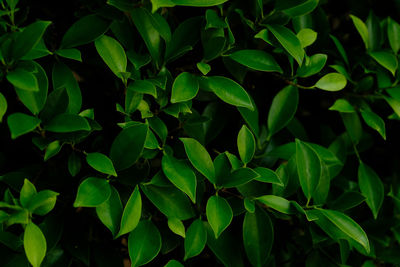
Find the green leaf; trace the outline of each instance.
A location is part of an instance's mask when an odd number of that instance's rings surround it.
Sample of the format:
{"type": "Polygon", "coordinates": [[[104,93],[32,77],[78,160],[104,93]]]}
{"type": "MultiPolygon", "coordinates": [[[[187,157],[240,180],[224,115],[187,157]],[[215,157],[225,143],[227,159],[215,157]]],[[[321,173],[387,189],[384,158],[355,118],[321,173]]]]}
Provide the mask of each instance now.
{"type": "Polygon", "coordinates": [[[359,33],[364,43],[367,50],[369,49],[369,42],[368,44],[369,36],[368,29],[366,25],[362,20],[357,17],[353,15],[350,15],[354,25],[359,33]]]}
{"type": "Polygon", "coordinates": [[[130,232],[136,228],[138,224],[141,217],[142,205],[142,201],[140,193],[139,188],[140,187],[136,186],[126,204],[122,215],[120,228],[119,232],[116,237],[116,238],[120,236],[130,232]]]}
{"type": "Polygon", "coordinates": [[[255,179],[255,180],[266,183],[270,183],[275,184],[282,186],[284,185],[279,177],[274,171],[267,168],[262,167],[258,167],[253,170],[260,176],[256,178],[255,179]]]}
{"type": "Polygon", "coordinates": [[[155,258],[159,252],[161,248],[161,236],[156,226],[149,220],[140,221],[136,228],[131,232],[128,238],[128,248],[129,254],[131,261],[132,266],[141,266],[147,264],[155,258]]]}
{"type": "Polygon", "coordinates": [[[239,132],[237,139],[237,145],[239,153],[241,159],[245,164],[249,163],[252,159],[254,155],[255,151],[255,146],[256,146],[254,137],[250,130],[248,129],[246,125],[243,125],[240,131],[239,132]]]}
{"type": "Polygon", "coordinates": [[[395,54],[397,54],[400,49],[400,25],[395,21],[389,17],[387,21],[387,34],[389,41],[390,46],[395,54]]]}
{"type": "Polygon", "coordinates": [[[372,212],[375,219],[377,218],[380,209],[383,203],[384,197],[384,187],[382,181],[372,168],[360,161],[358,172],[358,182],[362,195],[366,198],[366,202],[372,212]]]}
{"type": "Polygon", "coordinates": [[[84,17],[75,22],[67,31],[64,35],[61,42],[61,48],[69,48],[78,46],[86,44],[91,42],[95,40],[99,37],[103,35],[108,29],[111,23],[111,22],[105,20],[99,16],[94,14],[92,14],[84,17]]]}
{"type": "Polygon", "coordinates": [[[171,101],[171,103],[174,103],[187,101],[192,99],[197,95],[199,88],[199,84],[197,78],[190,73],[186,72],[183,72],[176,78],[172,86],[171,101]]]}
{"type": "Polygon", "coordinates": [[[24,56],[36,46],[36,45],[41,39],[44,33],[47,28],[51,23],[50,21],[40,21],[40,20],[31,24],[25,28],[22,32],[18,33],[14,43],[12,47],[12,59],[16,60],[24,56]]]}
{"type": "Polygon", "coordinates": [[[234,81],[228,78],[220,76],[213,76],[211,77],[204,77],[201,79],[200,88],[207,89],[213,92],[222,100],[227,103],[238,107],[242,107],[247,108],[254,111],[254,107],[252,104],[250,97],[244,88],[234,81]]]}
{"type": "Polygon", "coordinates": [[[278,93],[274,98],[271,105],[268,115],[268,137],[270,138],[276,133],[282,129],[290,122],[297,110],[299,99],[299,95],[297,87],[291,86],[287,86],[278,93]]]}
{"type": "Polygon", "coordinates": [[[364,119],[365,123],[380,134],[384,140],[386,140],[386,136],[385,123],[383,119],[380,116],[373,112],[369,110],[361,110],[361,114],[363,119],[364,119]]]}
{"type": "Polygon", "coordinates": [[[296,162],[299,179],[301,187],[308,201],[311,199],[312,195],[318,184],[321,176],[321,164],[320,159],[314,149],[307,144],[297,139],[296,140],[296,162]]]}
{"type": "Polygon", "coordinates": [[[295,210],[290,201],[282,197],[273,195],[263,195],[265,196],[258,197],[255,199],[273,209],[285,214],[294,214],[295,210]]]}
{"type": "Polygon", "coordinates": [[[55,117],[45,125],[44,129],[51,132],[64,133],[68,132],[81,131],[88,131],[92,130],[88,122],[85,118],[78,115],[63,113],[65,114],[60,114],[55,117]]]}
{"type": "Polygon", "coordinates": [[[190,225],[187,231],[185,240],[184,241],[185,254],[184,259],[185,261],[190,258],[194,257],[200,254],[203,250],[206,244],[207,240],[207,232],[201,219],[197,219],[190,225]]]}
{"type": "Polygon", "coordinates": [[[144,146],[147,134],[148,128],[148,124],[136,124],[123,129],[117,136],[114,140],[111,147],[110,152],[110,157],[114,164],[116,170],[123,170],[128,168],[134,164],[139,158],[142,153],[144,146]]]}
{"type": "Polygon", "coordinates": [[[156,88],[151,82],[144,80],[137,80],[132,83],[129,84],[128,89],[136,92],[145,94],[149,94],[157,98],[157,92],[156,88]]]}
{"type": "Polygon", "coordinates": [[[271,250],[274,242],[274,234],[273,225],[270,218],[267,213],[257,207],[254,213],[246,212],[243,224],[243,242],[246,254],[250,262],[253,266],[264,266],[270,255],[271,250]]]}
{"type": "Polygon", "coordinates": [[[101,222],[110,230],[113,236],[115,236],[119,229],[123,209],[119,194],[117,190],[111,185],[111,194],[109,198],[104,202],[96,207],[96,213],[101,222]]]}
{"type": "Polygon", "coordinates": [[[206,7],[218,5],[222,4],[228,1],[229,0],[170,0],[173,2],[177,5],[185,6],[200,7],[206,7]]]}
{"type": "Polygon", "coordinates": [[[77,49],[72,48],[68,49],[64,49],[56,50],[55,53],[56,54],[62,57],[75,60],[81,62],[82,62],[81,54],[79,50],[77,49]]]}
{"type": "Polygon", "coordinates": [[[86,156],[86,160],[89,165],[96,170],[102,173],[108,174],[110,175],[117,176],[117,174],[114,168],[112,161],[105,155],[101,153],[96,152],[94,153],[88,153],[86,156]]]}
{"type": "Polygon", "coordinates": [[[194,217],[194,212],[190,201],[184,193],[178,189],[172,186],[162,186],[147,185],[141,187],[142,191],[151,202],[164,214],[168,217],[176,217],[177,219],[184,220],[194,217]]]}
{"type": "Polygon", "coordinates": [[[302,64],[302,62],[305,54],[299,39],[297,37],[292,31],[285,27],[281,25],[267,25],[267,27],[272,33],[286,51],[296,60],[300,67],[302,64]]]}
{"type": "Polygon", "coordinates": [[[59,153],[62,147],[62,145],[59,140],[55,140],[47,145],[46,150],[44,157],[44,161],[46,161],[59,153]]]}
{"type": "Polygon", "coordinates": [[[184,238],[186,237],[185,232],[185,227],[182,221],[176,218],[172,217],[173,218],[168,218],[168,227],[169,227],[171,231],[180,236],[184,238]]]}
{"type": "Polygon", "coordinates": [[[206,209],[206,213],[207,219],[210,225],[214,232],[216,238],[218,238],[223,231],[229,226],[232,220],[233,216],[233,212],[228,202],[223,198],[219,196],[211,196],[207,202],[206,209]]]}
{"type": "MultiPolygon", "coordinates": [[[[366,234],[362,228],[352,219],[348,216],[343,213],[337,211],[324,209],[326,210],[319,209],[318,211],[328,220],[320,220],[322,219],[319,215],[319,219],[315,221],[324,231],[330,230],[326,229],[329,227],[334,228],[335,234],[332,238],[341,239],[346,239],[351,241],[362,246],[368,254],[370,251],[370,246],[368,238],[366,234]],[[326,224],[331,222],[331,225],[326,224]]],[[[331,233],[332,236],[332,230],[331,233]]]]}
{"type": "Polygon", "coordinates": [[[195,174],[185,161],[181,161],[165,153],[162,159],[162,169],[166,177],[179,189],[185,193],[189,196],[193,203],[196,203],[196,190],[197,182],[195,174]]]}
{"type": "Polygon", "coordinates": [[[57,197],[60,194],[51,190],[42,190],[32,197],[31,201],[27,204],[27,209],[34,214],[40,215],[43,216],[50,212],[54,207],[56,203],[57,197]]]}
{"type": "Polygon", "coordinates": [[[273,57],[269,54],[261,50],[240,50],[230,54],[230,58],[243,65],[251,69],[260,71],[273,72],[283,73],[282,69],[273,57]]]}
{"type": "Polygon", "coordinates": [[[26,227],[24,233],[23,241],[25,253],[28,260],[34,267],[39,267],[45,257],[47,248],[46,239],[42,232],[40,228],[33,223],[29,222],[26,227]]]}
{"type": "Polygon", "coordinates": [[[397,58],[394,54],[384,51],[376,51],[374,52],[370,52],[369,55],[382,66],[391,72],[394,77],[398,66],[398,62],[397,58]]]}
{"type": "Polygon", "coordinates": [[[3,94],[1,92],[0,95],[0,124],[2,121],[3,117],[5,114],[7,110],[7,101],[3,94]]]}
{"type": "MultiPolygon", "coordinates": [[[[305,15],[311,12],[318,6],[319,0],[308,0],[304,1],[300,1],[300,4],[291,6],[292,7],[282,10],[282,12],[290,16],[291,17],[295,17],[305,15]]],[[[291,0],[289,3],[292,2],[291,0]]]]}
{"type": "Polygon", "coordinates": [[[196,140],[192,138],[179,138],[183,142],[186,153],[187,156],[192,165],[212,183],[215,184],[215,171],[213,163],[211,158],[209,154],[205,148],[196,140]]]}
{"type": "Polygon", "coordinates": [[[15,139],[20,136],[28,133],[33,131],[41,122],[38,118],[21,113],[14,113],[10,115],[9,115],[7,119],[7,121],[11,134],[11,139],[15,139]]]}
{"type": "Polygon", "coordinates": [[[338,111],[342,113],[351,113],[355,112],[355,110],[353,106],[345,99],[337,99],[333,105],[329,108],[329,110],[338,111]]]}
{"type": "Polygon", "coordinates": [[[242,185],[243,185],[259,177],[259,174],[253,170],[252,169],[243,167],[244,168],[240,168],[236,169],[229,174],[225,176],[225,180],[221,182],[223,186],[223,187],[228,188],[236,187],[242,185]]]}
{"type": "Polygon", "coordinates": [[[72,152],[69,157],[68,160],[68,169],[71,175],[71,176],[75,177],[79,172],[81,168],[81,161],[78,155],[74,152],[72,152]]]}
{"type": "Polygon", "coordinates": [[[303,29],[302,29],[297,33],[297,37],[299,40],[301,44],[302,48],[304,48],[311,45],[317,40],[317,36],[318,34],[314,30],[306,28],[303,29]]]}
{"type": "Polygon", "coordinates": [[[361,138],[363,133],[361,123],[358,114],[355,112],[351,113],[342,113],[340,114],[341,116],[347,132],[352,142],[356,145],[358,144],[361,138]]]}
{"type": "Polygon", "coordinates": [[[139,32],[145,43],[148,49],[150,54],[154,60],[154,61],[158,63],[160,59],[161,55],[161,51],[163,50],[162,46],[163,44],[160,33],[158,31],[154,26],[155,19],[153,18],[151,13],[147,9],[141,8],[136,8],[131,11],[131,17],[135,26],[139,32]]]}
{"type": "Polygon", "coordinates": [[[77,195],[73,205],[75,207],[94,207],[98,206],[107,201],[111,194],[111,188],[107,180],[93,177],[87,178],[79,185],[77,195]]]}
{"type": "Polygon", "coordinates": [[[328,91],[339,91],[345,88],[347,81],[345,76],[339,73],[329,73],[320,78],[315,85],[317,88],[328,91]]]}
{"type": "Polygon", "coordinates": [[[207,75],[211,70],[211,66],[208,64],[204,62],[200,62],[196,65],[198,69],[199,71],[200,69],[200,71],[203,75],[207,75]]]}
{"type": "Polygon", "coordinates": [[[39,91],[39,87],[38,82],[36,78],[32,73],[22,69],[15,69],[15,70],[8,72],[6,77],[7,79],[11,84],[19,89],[33,92],[37,92],[39,91]]]}
{"type": "Polygon", "coordinates": [[[349,65],[349,61],[345,50],[342,44],[341,43],[335,36],[331,35],[330,36],[330,37],[333,41],[337,49],[345,62],[347,66],[349,65]]]}
{"type": "MultiPolygon", "coordinates": [[[[163,267],[184,267],[179,261],[175,260],[169,260],[167,264],[163,267]]],[[[157,1],[166,1],[164,0],[156,0],[157,1]]],[[[171,0],[166,0],[169,1],[171,0]]],[[[153,0],[151,0],[153,1],[155,1],[153,0]]]]}
{"type": "Polygon", "coordinates": [[[126,72],[127,62],[127,58],[124,50],[120,43],[113,38],[105,35],[102,36],[95,41],[95,46],[97,51],[103,60],[115,75],[120,78],[124,78],[121,73],[126,72]]]}
{"type": "Polygon", "coordinates": [[[299,68],[297,70],[297,76],[302,77],[308,77],[318,73],[322,70],[325,65],[327,61],[327,55],[323,54],[315,54],[310,57],[306,57],[305,63],[299,68]]]}
{"type": "Polygon", "coordinates": [[[24,183],[22,189],[21,187],[20,196],[20,202],[22,206],[26,208],[31,199],[37,194],[36,188],[35,187],[28,179],[24,179],[24,183]]]}

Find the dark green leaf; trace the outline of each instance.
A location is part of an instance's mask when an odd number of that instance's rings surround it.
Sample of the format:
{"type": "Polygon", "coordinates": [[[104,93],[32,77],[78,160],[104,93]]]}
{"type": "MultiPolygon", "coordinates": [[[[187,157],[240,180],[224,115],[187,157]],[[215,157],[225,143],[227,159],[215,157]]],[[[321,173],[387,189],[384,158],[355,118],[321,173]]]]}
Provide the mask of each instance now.
{"type": "Polygon", "coordinates": [[[22,69],[18,69],[8,72],[6,77],[9,82],[14,86],[19,89],[33,92],[37,92],[39,91],[39,87],[38,82],[36,78],[32,73],[22,69]]]}
{"type": "Polygon", "coordinates": [[[176,78],[173,84],[172,88],[171,99],[171,103],[174,103],[187,101],[192,99],[197,95],[199,88],[198,79],[191,74],[187,72],[183,72],[176,78]]]}
{"type": "Polygon", "coordinates": [[[400,25],[395,21],[389,17],[387,23],[387,34],[389,41],[389,43],[394,53],[397,54],[400,48],[400,25]]]}
{"type": "Polygon", "coordinates": [[[233,213],[231,208],[228,202],[224,198],[217,196],[213,196],[208,199],[207,203],[206,210],[207,219],[209,223],[215,234],[215,238],[218,238],[223,231],[228,227],[231,222],[233,217],[233,213]]]}
{"type": "Polygon", "coordinates": [[[98,206],[107,201],[111,194],[111,188],[107,180],[93,177],[87,178],[79,185],[77,195],[73,205],[76,207],[94,207],[98,206]]]}
{"type": "Polygon", "coordinates": [[[127,58],[124,50],[122,46],[116,40],[108,36],[104,35],[95,41],[95,44],[97,51],[103,60],[115,75],[120,78],[123,78],[122,73],[126,72],[127,62],[127,58]]]}
{"type": "Polygon", "coordinates": [[[285,214],[293,214],[295,210],[294,211],[294,207],[290,204],[292,203],[286,199],[279,196],[271,195],[265,195],[257,198],[255,199],[264,204],[268,207],[278,211],[285,214]]]}
{"type": "Polygon", "coordinates": [[[120,198],[118,191],[111,185],[111,194],[109,198],[104,202],[96,207],[96,212],[98,217],[101,221],[111,232],[114,237],[119,230],[120,223],[123,210],[122,204],[120,198]]]}
{"type": "Polygon", "coordinates": [[[115,176],[117,176],[117,174],[114,168],[112,161],[105,155],[101,153],[95,152],[96,153],[91,153],[87,154],[86,159],[87,163],[93,168],[98,171],[103,173],[115,176]]]}
{"type": "Polygon", "coordinates": [[[41,122],[38,118],[21,113],[12,113],[14,114],[9,115],[7,119],[7,121],[11,134],[11,139],[15,139],[20,136],[28,133],[34,130],[41,122]]]}
{"type": "Polygon", "coordinates": [[[250,130],[244,124],[239,132],[237,139],[237,145],[239,153],[241,159],[245,164],[249,163],[252,159],[254,155],[255,151],[255,146],[256,146],[254,137],[250,130]]]}
{"type": "Polygon", "coordinates": [[[274,171],[267,168],[262,167],[258,167],[253,170],[260,176],[256,178],[255,179],[255,180],[266,183],[270,183],[275,184],[282,186],[284,185],[281,180],[280,178],[274,171]]]}
{"type": "Polygon", "coordinates": [[[8,104],[7,106],[7,101],[6,99],[2,93],[0,93],[0,124],[2,121],[3,117],[5,114],[7,110],[8,104]]]}
{"type": "Polygon", "coordinates": [[[201,219],[197,219],[190,225],[187,231],[186,236],[184,243],[185,253],[184,259],[185,261],[190,258],[194,257],[200,254],[203,250],[206,244],[207,238],[207,232],[201,219]]]}
{"type": "Polygon", "coordinates": [[[282,73],[283,71],[279,65],[271,55],[263,51],[259,50],[240,50],[230,55],[230,58],[243,65],[251,69],[262,71],[271,72],[277,72],[282,73]]]}
{"type": "Polygon", "coordinates": [[[66,114],[60,114],[55,117],[45,125],[45,130],[52,132],[63,133],[67,132],[82,131],[88,131],[92,130],[88,122],[85,118],[78,115],[70,114],[64,113],[66,114]]]}

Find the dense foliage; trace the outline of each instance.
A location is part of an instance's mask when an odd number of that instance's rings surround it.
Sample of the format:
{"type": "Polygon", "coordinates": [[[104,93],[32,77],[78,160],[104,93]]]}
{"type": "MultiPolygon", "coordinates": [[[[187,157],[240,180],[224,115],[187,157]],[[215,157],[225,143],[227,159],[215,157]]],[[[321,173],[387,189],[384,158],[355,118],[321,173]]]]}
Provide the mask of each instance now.
{"type": "Polygon", "coordinates": [[[41,1],[0,0],[0,266],[165,266],[380,266],[400,263],[400,185],[398,180],[399,166],[400,73],[398,69],[398,53],[400,49],[400,19],[395,12],[400,10],[397,0],[383,4],[393,15],[381,11],[382,2],[295,0],[175,0],[41,1]]]}

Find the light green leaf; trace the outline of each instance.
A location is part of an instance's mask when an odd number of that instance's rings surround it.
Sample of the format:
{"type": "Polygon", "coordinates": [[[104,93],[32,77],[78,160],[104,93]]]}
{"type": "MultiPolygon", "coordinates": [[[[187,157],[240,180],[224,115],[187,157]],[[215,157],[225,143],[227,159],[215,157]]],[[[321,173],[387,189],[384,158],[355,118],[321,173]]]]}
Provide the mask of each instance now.
{"type": "Polygon", "coordinates": [[[282,197],[273,195],[263,195],[265,196],[258,197],[255,199],[273,209],[285,214],[294,214],[295,210],[290,201],[282,197]]]}
{"type": "Polygon", "coordinates": [[[267,27],[272,33],[286,51],[296,60],[300,67],[302,64],[302,62],[305,54],[299,39],[297,37],[292,31],[285,27],[281,25],[268,25],[267,27]]]}
{"type": "Polygon", "coordinates": [[[312,195],[318,184],[321,176],[321,164],[320,159],[315,151],[307,144],[297,139],[296,140],[296,162],[299,179],[301,187],[308,201],[311,199],[312,195]]]}
{"type": "Polygon", "coordinates": [[[114,168],[112,161],[105,155],[101,153],[96,152],[94,153],[88,153],[86,156],[86,160],[89,165],[96,170],[103,173],[115,176],[117,176],[117,174],[114,168]]]}
{"type": "Polygon", "coordinates": [[[328,91],[339,91],[345,88],[347,81],[344,75],[343,75],[339,73],[329,73],[320,78],[315,85],[317,88],[328,91]]]}
{"type": "Polygon", "coordinates": [[[115,236],[119,229],[123,209],[119,194],[117,190],[111,185],[111,194],[109,198],[104,202],[96,207],[96,213],[101,222],[110,230],[113,236],[115,236]]]}
{"type": "Polygon", "coordinates": [[[397,58],[394,54],[384,51],[374,51],[376,52],[371,52],[368,54],[382,66],[391,72],[394,77],[398,67],[398,62],[397,58]]]}
{"type": "Polygon", "coordinates": [[[297,76],[302,77],[308,77],[318,73],[322,70],[326,63],[328,57],[324,54],[315,54],[310,57],[306,57],[305,61],[301,67],[297,69],[297,76]]]}
{"type": "Polygon", "coordinates": [[[329,108],[329,110],[338,111],[344,113],[350,113],[355,112],[355,110],[353,106],[345,99],[337,99],[333,105],[329,108]]]}
{"type": "Polygon", "coordinates": [[[192,165],[212,183],[215,184],[215,171],[213,163],[211,158],[209,154],[205,148],[196,140],[192,138],[179,138],[183,142],[186,153],[187,156],[192,165]]]}
{"type": "Polygon", "coordinates": [[[27,209],[34,214],[40,215],[43,216],[50,212],[54,207],[56,203],[57,197],[60,194],[51,190],[43,190],[34,195],[30,201],[27,206],[27,209]]]}
{"type": "Polygon", "coordinates": [[[192,99],[197,95],[199,88],[199,84],[197,78],[190,73],[186,72],[183,72],[176,78],[172,86],[171,99],[171,103],[174,103],[188,101],[192,99]]]}
{"type": "Polygon", "coordinates": [[[122,72],[126,72],[127,62],[127,58],[124,50],[120,43],[113,38],[105,35],[102,36],[95,41],[95,46],[97,51],[103,60],[115,75],[120,78],[123,78],[121,74],[122,72]]]}
{"type": "Polygon", "coordinates": [[[372,168],[360,161],[358,172],[358,183],[362,194],[366,199],[367,204],[370,208],[372,212],[375,219],[377,218],[380,209],[383,203],[384,197],[384,187],[382,181],[372,168]]]}
{"type": "Polygon", "coordinates": [[[282,69],[273,57],[273,56],[261,50],[241,50],[231,53],[230,58],[243,65],[251,69],[257,70],[259,71],[274,72],[283,73],[282,69]]]}
{"type": "Polygon", "coordinates": [[[270,138],[276,133],[282,129],[290,122],[297,110],[298,103],[299,99],[299,95],[297,87],[291,86],[287,86],[278,93],[274,98],[271,105],[268,115],[268,137],[270,138]]]}
{"type": "Polygon", "coordinates": [[[41,120],[35,117],[31,116],[21,113],[14,113],[10,115],[9,115],[7,119],[7,121],[11,134],[11,139],[15,139],[20,136],[28,133],[34,130],[41,122],[41,120]]]}
{"type": "Polygon", "coordinates": [[[239,132],[237,139],[237,145],[239,153],[241,159],[245,164],[249,163],[252,159],[254,155],[255,151],[255,146],[256,146],[254,137],[252,133],[247,127],[246,125],[243,125],[240,131],[239,132]]]}
{"type": "Polygon", "coordinates": [[[14,86],[19,89],[33,92],[37,92],[39,91],[39,87],[38,82],[34,74],[25,70],[21,69],[15,69],[15,70],[8,72],[6,77],[9,82],[14,86]]]}
{"type": "Polygon", "coordinates": [[[395,21],[389,17],[387,21],[387,34],[389,41],[389,43],[394,53],[397,54],[400,48],[400,25],[395,21]]]}
{"type": "Polygon", "coordinates": [[[46,254],[47,246],[45,237],[39,227],[34,224],[35,223],[29,222],[25,228],[23,240],[25,253],[27,257],[29,262],[35,267],[39,267],[41,264],[46,254]]]}
{"type": "Polygon", "coordinates": [[[41,39],[44,33],[47,28],[51,23],[50,21],[40,21],[40,20],[33,23],[26,27],[23,31],[18,33],[16,37],[15,41],[12,46],[11,54],[13,59],[16,60],[24,56],[36,46],[36,45],[41,39]]]}
{"type": "Polygon", "coordinates": [[[62,145],[59,140],[55,140],[47,145],[44,157],[44,161],[46,161],[59,153],[62,147],[62,145]]]}
{"type": "Polygon", "coordinates": [[[330,37],[333,41],[337,49],[347,65],[349,65],[349,61],[347,55],[347,54],[342,44],[341,43],[335,36],[331,35],[330,36],[330,37]]]}
{"type": "MultiPolygon", "coordinates": [[[[179,261],[175,260],[171,260],[163,267],[184,267],[179,261]]],[[[161,1],[165,1],[165,0],[161,0],[161,1]]],[[[167,1],[171,1],[169,0],[167,0],[167,1]]]]}
{"type": "Polygon", "coordinates": [[[155,258],[159,252],[161,248],[161,236],[156,226],[149,220],[140,221],[136,228],[131,232],[128,238],[128,248],[129,254],[131,261],[132,266],[141,266],[147,264],[155,258]]]}
{"type": "Polygon", "coordinates": [[[194,257],[200,254],[203,250],[206,244],[207,238],[207,232],[201,219],[197,219],[190,225],[187,231],[186,236],[184,243],[185,253],[184,259],[185,261],[190,258],[194,257]]]}
{"type": "Polygon", "coordinates": [[[211,70],[211,66],[208,64],[204,62],[200,62],[198,63],[197,63],[196,67],[197,65],[197,67],[203,75],[207,75],[211,70]]]}
{"type": "Polygon", "coordinates": [[[282,186],[284,185],[283,183],[279,177],[274,171],[267,168],[262,167],[258,167],[253,170],[260,176],[256,178],[255,179],[255,180],[266,183],[270,183],[282,186]]]}
{"type": "Polygon", "coordinates": [[[81,53],[78,49],[71,48],[69,49],[64,49],[56,50],[55,53],[56,54],[62,57],[75,60],[81,62],[82,62],[81,53]]]}
{"type": "Polygon", "coordinates": [[[359,33],[364,43],[367,50],[369,49],[368,43],[369,37],[368,29],[366,25],[362,20],[357,17],[353,15],[350,15],[354,25],[359,33]]]}
{"type": "Polygon", "coordinates": [[[88,131],[92,130],[87,120],[79,115],[71,114],[63,113],[65,114],[60,114],[55,117],[46,124],[44,128],[46,130],[52,132],[62,133],[78,131],[88,131]]]}
{"type": "Polygon", "coordinates": [[[20,202],[22,206],[26,208],[31,199],[37,194],[36,188],[35,187],[28,179],[24,179],[24,183],[22,189],[21,187],[20,196],[20,202]]]}
{"type": "Polygon", "coordinates": [[[210,225],[214,232],[216,238],[218,238],[223,231],[229,226],[232,220],[233,216],[233,212],[228,202],[223,198],[219,196],[213,196],[208,199],[206,207],[206,213],[207,219],[210,225]]]}
{"type": "Polygon", "coordinates": [[[127,89],[130,90],[140,93],[147,94],[149,94],[157,98],[157,90],[155,86],[150,82],[145,80],[137,80],[132,83],[129,84],[127,89]]]}
{"type": "Polygon", "coordinates": [[[126,204],[122,215],[120,228],[119,232],[116,237],[116,238],[120,236],[130,232],[136,228],[138,224],[141,217],[142,205],[142,201],[140,193],[139,188],[140,187],[136,186],[126,204]]]}
{"type": "Polygon", "coordinates": [[[207,89],[213,92],[222,100],[227,103],[238,107],[242,107],[247,108],[251,110],[254,110],[251,100],[248,94],[244,88],[234,81],[228,78],[220,76],[213,76],[209,77],[203,77],[201,80],[200,87],[203,89],[207,89]]]}
{"type": "Polygon", "coordinates": [[[111,147],[110,152],[110,157],[114,164],[115,170],[123,170],[128,168],[134,164],[139,158],[142,153],[144,146],[147,134],[148,129],[148,125],[140,123],[140,124],[133,125],[123,129],[117,136],[114,140],[111,147]]]}
{"type": "Polygon", "coordinates": [[[302,48],[304,48],[311,45],[317,40],[317,36],[318,34],[314,30],[307,28],[303,28],[297,33],[297,37],[299,40],[301,44],[302,48]]]}
{"type": "Polygon", "coordinates": [[[195,173],[192,170],[187,164],[186,162],[177,159],[165,153],[162,159],[162,169],[167,178],[179,189],[181,190],[189,196],[193,203],[196,203],[196,190],[197,182],[195,173]]]}
{"type": "Polygon", "coordinates": [[[168,217],[168,226],[172,232],[184,238],[186,237],[185,232],[185,227],[182,221],[174,217],[170,217],[169,219],[168,217]]]}
{"type": "Polygon", "coordinates": [[[111,194],[111,188],[107,180],[93,177],[87,178],[79,185],[77,195],[73,205],[75,207],[94,207],[98,206],[107,201],[111,194]]]}
{"type": "Polygon", "coordinates": [[[255,212],[253,213],[246,212],[243,224],[243,242],[246,254],[250,262],[254,266],[264,266],[269,257],[274,241],[274,234],[273,225],[270,218],[267,213],[259,208],[256,208],[255,212]]]}
{"type": "Polygon", "coordinates": [[[370,110],[361,110],[361,114],[363,119],[364,119],[365,123],[380,134],[385,141],[386,139],[386,134],[385,123],[383,119],[378,115],[372,111],[370,110]]]}
{"type": "Polygon", "coordinates": [[[146,196],[157,208],[157,209],[168,217],[176,217],[177,219],[184,220],[191,218],[195,215],[189,199],[182,191],[173,186],[163,186],[147,185],[141,187],[142,191],[146,196]]]}
{"type": "Polygon", "coordinates": [[[78,46],[86,44],[91,42],[95,40],[99,37],[103,35],[108,29],[112,21],[108,21],[95,14],[91,14],[81,18],[72,25],[67,31],[64,35],[61,42],[61,48],[69,48],[78,46]]]}
{"type": "Polygon", "coordinates": [[[7,101],[6,99],[2,93],[0,93],[0,124],[2,121],[3,117],[5,114],[7,110],[8,104],[7,106],[7,101]]]}

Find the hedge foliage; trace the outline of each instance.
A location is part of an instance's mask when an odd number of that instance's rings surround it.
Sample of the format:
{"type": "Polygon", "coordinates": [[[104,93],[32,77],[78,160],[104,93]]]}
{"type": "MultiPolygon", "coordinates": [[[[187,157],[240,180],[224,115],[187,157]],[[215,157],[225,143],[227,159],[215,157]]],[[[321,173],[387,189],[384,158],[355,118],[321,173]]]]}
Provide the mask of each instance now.
{"type": "MultiPolygon", "coordinates": [[[[400,44],[400,25],[396,16],[374,13],[370,2],[301,0],[159,0],[57,1],[40,4],[36,1],[0,0],[0,194],[0,266],[170,266],[381,266],[400,263],[400,222],[399,145],[400,93],[398,63],[400,44]]],[[[395,9],[394,2],[386,5],[395,9]]]]}

